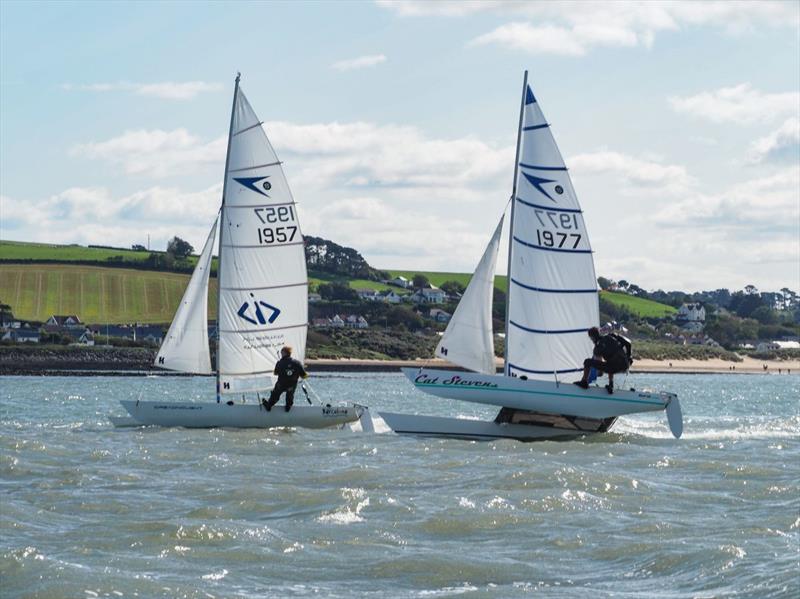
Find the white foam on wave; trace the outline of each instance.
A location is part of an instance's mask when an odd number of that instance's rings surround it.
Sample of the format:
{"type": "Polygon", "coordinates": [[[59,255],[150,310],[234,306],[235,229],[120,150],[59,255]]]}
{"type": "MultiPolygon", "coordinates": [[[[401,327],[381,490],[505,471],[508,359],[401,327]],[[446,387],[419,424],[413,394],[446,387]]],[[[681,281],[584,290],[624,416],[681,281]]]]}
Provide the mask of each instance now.
{"type": "Polygon", "coordinates": [[[342,495],[345,500],[351,502],[356,502],[355,508],[351,508],[350,505],[346,505],[341,508],[331,512],[321,515],[317,520],[321,522],[331,523],[343,525],[351,524],[364,521],[364,518],[360,515],[362,510],[366,507],[370,505],[370,499],[366,494],[366,490],[362,488],[342,488],[342,495]]]}
{"type": "MultiPolygon", "coordinates": [[[[768,420],[757,422],[748,421],[744,422],[736,418],[700,419],[686,419],[681,440],[734,440],[757,439],[777,439],[796,438],[800,433],[800,423],[797,418],[791,417],[784,420],[768,420]]],[[[666,422],[623,417],[619,419],[612,431],[624,435],[634,435],[657,439],[673,439],[666,422]]]]}

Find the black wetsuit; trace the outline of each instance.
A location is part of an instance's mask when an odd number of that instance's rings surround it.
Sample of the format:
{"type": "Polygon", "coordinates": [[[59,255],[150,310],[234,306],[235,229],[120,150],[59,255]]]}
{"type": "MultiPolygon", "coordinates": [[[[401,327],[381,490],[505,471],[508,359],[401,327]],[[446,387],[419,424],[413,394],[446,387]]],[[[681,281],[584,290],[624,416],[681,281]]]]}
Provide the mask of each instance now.
{"type": "Polygon", "coordinates": [[[620,341],[615,334],[601,335],[594,347],[593,355],[602,357],[602,360],[591,358],[586,360],[584,364],[606,373],[614,374],[628,370],[630,363],[630,344],[626,342],[626,348],[620,341]]]}
{"type": "Polygon", "coordinates": [[[284,356],[276,364],[273,373],[279,377],[270,395],[267,407],[270,408],[277,403],[282,393],[286,392],[286,411],[290,410],[293,404],[294,393],[298,380],[301,376],[305,378],[307,374],[302,364],[289,356],[284,356]]]}

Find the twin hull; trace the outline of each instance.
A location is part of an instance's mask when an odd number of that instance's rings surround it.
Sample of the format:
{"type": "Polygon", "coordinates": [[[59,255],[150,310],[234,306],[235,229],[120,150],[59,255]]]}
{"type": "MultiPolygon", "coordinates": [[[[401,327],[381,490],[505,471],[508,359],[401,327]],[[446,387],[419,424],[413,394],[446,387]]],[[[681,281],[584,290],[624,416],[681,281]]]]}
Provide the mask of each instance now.
{"type": "Polygon", "coordinates": [[[664,410],[676,394],[671,393],[621,390],[616,390],[610,395],[603,387],[591,387],[585,390],[570,383],[528,380],[512,377],[448,370],[403,368],[403,373],[420,391],[440,397],[546,414],[595,419],[605,419],[633,413],[664,410]]]}
{"type": "Polygon", "coordinates": [[[172,402],[121,400],[121,404],[139,425],[177,426],[191,428],[212,428],[216,427],[249,428],[296,427],[313,428],[322,428],[344,424],[358,420],[361,414],[361,408],[352,405],[342,406],[295,406],[287,413],[282,405],[277,405],[269,412],[258,404],[244,404],[172,402]]]}

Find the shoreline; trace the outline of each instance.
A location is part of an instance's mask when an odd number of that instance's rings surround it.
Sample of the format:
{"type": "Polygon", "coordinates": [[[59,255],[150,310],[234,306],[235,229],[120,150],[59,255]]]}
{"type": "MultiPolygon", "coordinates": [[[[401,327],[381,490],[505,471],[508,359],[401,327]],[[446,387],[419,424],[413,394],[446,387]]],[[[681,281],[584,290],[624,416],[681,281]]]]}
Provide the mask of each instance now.
{"type": "MultiPolygon", "coordinates": [[[[800,374],[800,360],[773,360],[765,361],[744,357],[742,361],[734,363],[715,358],[706,360],[691,359],[687,360],[636,360],[629,373],[634,374],[800,374]]],[[[92,364],[77,362],[44,365],[28,362],[19,364],[7,363],[0,365],[0,376],[210,376],[215,375],[196,375],[148,368],[145,364],[100,363],[92,364]]],[[[400,368],[444,368],[465,371],[439,359],[392,360],[337,359],[308,359],[306,365],[311,373],[318,372],[398,372],[400,368]]],[[[497,360],[498,369],[502,372],[502,360],[497,360]]]]}

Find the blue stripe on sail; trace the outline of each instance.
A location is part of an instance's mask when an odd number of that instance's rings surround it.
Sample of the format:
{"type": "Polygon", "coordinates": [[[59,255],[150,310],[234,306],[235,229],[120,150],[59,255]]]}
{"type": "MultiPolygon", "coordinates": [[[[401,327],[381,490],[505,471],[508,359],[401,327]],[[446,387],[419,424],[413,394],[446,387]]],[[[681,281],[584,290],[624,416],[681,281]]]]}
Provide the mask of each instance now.
{"type": "Polygon", "coordinates": [[[583,368],[564,369],[558,370],[535,370],[523,368],[518,366],[514,364],[509,363],[509,369],[513,368],[513,369],[535,374],[551,374],[555,373],[559,374],[575,372],[582,372],[583,368]]]}
{"type": "Polygon", "coordinates": [[[526,168],[537,170],[550,171],[566,171],[569,170],[565,167],[544,166],[530,165],[522,163],[519,163],[519,166],[526,168]]]}
{"type": "Polygon", "coordinates": [[[543,123],[545,124],[527,126],[523,128],[523,131],[528,131],[540,129],[549,127],[549,123],[543,123]]]}
{"type": "Polygon", "coordinates": [[[540,292],[551,293],[591,293],[593,294],[599,291],[596,289],[554,289],[540,288],[527,285],[520,282],[513,278],[511,278],[512,283],[529,290],[540,292]]]}
{"type": "Polygon", "coordinates": [[[521,203],[531,207],[536,208],[543,209],[549,211],[571,213],[577,213],[582,214],[582,210],[580,209],[561,208],[557,207],[540,205],[524,200],[518,196],[515,198],[521,203]]]}
{"type": "Polygon", "coordinates": [[[509,319],[509,323],[522,330],[533,333],[542,334],[563,334],[582,333],[586,333],[590,328],[571,329],[565,330],[546,330],[534,329],[523,326],[509,319]]]}
{"type": "Polygon", "coordinates": [[[533,244],[522,240],[515,236],[514,235],[513,240],[525,246],[535,249],[558,252],[569,253],[587,253],[591,254],[593,250],[584,250],[572,249],[556,248],[546,247],[533,244]]]}

